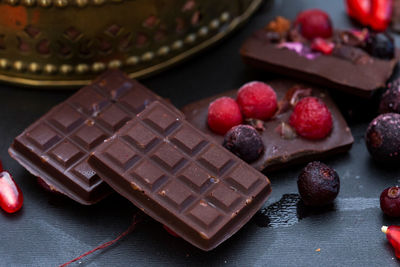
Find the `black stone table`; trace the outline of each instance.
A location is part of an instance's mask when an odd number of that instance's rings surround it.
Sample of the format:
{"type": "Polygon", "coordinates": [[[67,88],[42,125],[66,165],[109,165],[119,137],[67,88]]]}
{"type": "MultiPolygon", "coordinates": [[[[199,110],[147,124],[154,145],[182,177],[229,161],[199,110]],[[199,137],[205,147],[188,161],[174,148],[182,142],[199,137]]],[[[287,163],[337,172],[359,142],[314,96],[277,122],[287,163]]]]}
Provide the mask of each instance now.
{"type": "MultiPolygon", "coordinates": [[[[362,100],[334,92],[334,97],[349,123],[356,140],[351,152],[323,161],[337,170],[341,179],[341,191],[334,205],[324,210],[307,210],[298,201],[296,179],[302,166],[296,166],[287,170],[268,174],[272,182],[273,191],[265,206],[264,215],[260,214],[230,239],[211,252],[203,252],[185,242],[168,234],[158,223],[147,217],[137,227],[135,231],[113,246],[90,255],[71,266],[103,266],[148,266],[157,265],[176,266],[334,266],[397,266],[399,263],[380,228],[384,224],[400,224],[400,220],[384,217],[379,207],[379,195],[384,188],[400,183],[400,167],[379,166],[370,159],[364,143],[364,133],[369,121],[375,116],[376,99],[362,100]]],[[[10,215],[0,211],[0,266],[57,266],[115,237],[128,228],[137,209],[126,200],[116,194],[96,205],[87,207],[79,205],[68,199],[50,194],[37,185],[35,178],[8,156],[7,150],[14,137],[53,106],[70,96],[72,91],[42,91],[4,85],[0,89],[0,155],[5,169],[9,170],[24,193],[25,201],[23,208],[18,214],[10,215]]],[[[221,43],[190,60],[172,69],[142,81],[147,86],[180,107],[195,100],[236,88],[249,80],[266,80],[269,76],[265,73],[253,71],[242,64],[238,51],[241,44],[254,30],[262,27],[277,14],[293,18],[302,9],[314,7],[322,8],[330,13],[336,27],[349,27],[353,25],[345,13],[344,1],[308,0],[267,0],[250,22],[221,43]]],[[[400,35],[395,38],[400,45],[400,35]]]]}

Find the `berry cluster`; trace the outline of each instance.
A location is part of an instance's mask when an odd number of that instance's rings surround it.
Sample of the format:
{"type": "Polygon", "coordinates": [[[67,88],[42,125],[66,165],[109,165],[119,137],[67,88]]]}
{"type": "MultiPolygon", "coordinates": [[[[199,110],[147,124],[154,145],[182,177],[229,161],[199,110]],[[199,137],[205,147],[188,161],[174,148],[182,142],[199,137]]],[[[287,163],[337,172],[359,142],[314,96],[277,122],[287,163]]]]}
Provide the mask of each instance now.
{"type": "MultiPolygon", "coordinates": [[[[277,96],[273,88],[262,82],[255,81],[244,84],[238,91],[236,102],[233,98],[225,97],[221,97],[210,103],[208,110],[208,115],[207,119],[209,128],[214,132],[218,134],[225,134],[224,146],[247,162],[253,162],[261,156],[264,150],[264,145],[260,135],[257,130],[262,131],[263,127],[253,127],[253,125],[240,125],[244,122],[255,121],[257,125],[275,116],[278,110],[277,96]]],[[[303,97],[294,103],[290,103],[294,106],[293,112],[290,117],[289,122],[299,136],[310,139],[319,139],[324,138],[329,135],[333,126],[331,113],[328,108],[319,98],[313,97],[303,97]]]]}

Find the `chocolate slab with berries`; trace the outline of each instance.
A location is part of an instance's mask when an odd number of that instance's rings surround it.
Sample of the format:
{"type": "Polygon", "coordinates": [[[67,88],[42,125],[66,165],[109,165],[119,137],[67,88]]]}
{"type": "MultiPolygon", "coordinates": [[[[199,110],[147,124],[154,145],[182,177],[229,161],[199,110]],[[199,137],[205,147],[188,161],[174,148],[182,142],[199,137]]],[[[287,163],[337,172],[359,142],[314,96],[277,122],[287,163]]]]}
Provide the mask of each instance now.
{"type": "Polygon", "coordinates": [[[347,31],[335,30],[332,37],[327,40],[330,45],[334,45],[333,50],[327,54],[311,49],[311,41],[302,37],[297,28],[292,27],[287,29],[271,29],[271,26],[254,32],[244,43],[241,48],[240,53],[244,62],[253,67],[276,73],[281,74],[324,86],[341,90],[345,92],[364,97],[370,97],[375,90],[385,86],[386,82],[391,75],[400,55],[399,49],[395,49],[394,56],[389,59],[379,58],[368,53],[366,46],[366,37],[369,33],[365,30],[361,31],[347,31]]]}
{"type": "MultiPolygon", "coordinates": [[[[259,171],[271,171],[284,168],[292,164],[304,163],[313,160],[318,160],[336,154],[348,151],[351,147],[354,140],[349,127],[343,117],[326,90],[292,81],[286,80],[272,80],[267,82],[276,92],[279,102],[279,109],[273,118],[263,123],[264,129],[260,129],[260,133],[266,149],[259,159],[250,164],[259,171]],[[292,103],[297,101],[302,97],[311,95],[320,98],[327,106],[331,112],[333,123],[333,127],[331,132],[327,137],[317,140],[306,139],[295,135],[288,122],[293,109],[292,103]]],[[[198,101],[185,106],[182,110],[185,115],[187,120],[202,131],[212,136],[218,143],[222,144],[225,136],[214,133],[210,130],[207,124],[207,119],[208,107],[210,103],[219,97],[224,96],[236,97],[237,90],[234,90],[198,101]]]]}
{"type": "Polygon", "coordinates": [[[111,188],[104,183],[92,168],[88,165],[86,161],[90,154],[106,139],[123,126],[127,122],[143,110],[147,105],[156,100],[162,101],[173,108],[170,104],[136,81],[129,79],[123,72],[116,70],[106,72],[89,85],[84,87],[65,101],[53,108],[46,114],[31,125],[15,139],[9,150],[10,155],[35,176],[39,177],[53,191],[61,192],[79,203],[87,205],[94,204],[112,192],[111,188]]]}

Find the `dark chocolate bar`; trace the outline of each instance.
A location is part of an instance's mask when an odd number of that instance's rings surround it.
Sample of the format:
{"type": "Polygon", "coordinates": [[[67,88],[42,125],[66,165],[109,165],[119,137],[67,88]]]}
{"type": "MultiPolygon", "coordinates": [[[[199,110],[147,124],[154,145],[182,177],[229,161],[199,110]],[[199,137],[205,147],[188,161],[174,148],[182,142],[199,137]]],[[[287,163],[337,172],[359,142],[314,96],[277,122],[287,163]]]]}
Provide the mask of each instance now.
{"type": "Polygon", "coordinates": [[[106,183],[150,216],[167,226],[180,236],[192,244],[204,250],[211,250],[239,230],[255,213],[265,201],[271,190],[269,179],[223,148],[210,137],[202,133],[183,119],[183,115],[160,103],[155,101],[136,117],[127,123],[124,127],[98,147],[90,157],[88,162],[106,183]]]}
{"type": "MultiPolygon", "coordinates": [[[[339,56],[318,54],[314,57],[307,57],[307,55],[302,55],[292,49],[285,48],[283,44],[270,41],[270,34],[267,30],[263,29],[256,32],[245,41],[241,48],[240,53],[244,62],[251,66],[271,72],[280,74],[328,87],[338,89],[353,94],[365,97],[371,96],[374,91],[385,86],[386,82],[391,75],[395,66],[398,61],[400,53],[396,49],[396,54],[394,58],[390,60],[381,59],[370,56],[359,48],[347,46],[342,46],[333,52],[341,55],[339,56]]],[[[300,46],[296,48],[300,51],[300,46]]]]}
{"type": "Polygon", "coordinates": [[[39,177],[45,181],[51,189],[58,191],[83,204],[89,205],[97,202],[113,191],[98,176],[86,162],[90,152],[94,151],[98,145],[120,128],[128,121],[142,111],[150,103],[155,100],[163,101],[161,98],[137,82],[130,79],[117,69],[104,73],[91,84],[83,88],[62,103],[53,108],[41,118],[29,127],[15,139],[9,150],[10,155],[34,175],[39,177]]]}
{"type": "MultiPolygon", "coordinates": [[[[256,161],[251,164],[256,169],[262,171],[270,171],[287,167],[288,165],[298,163],[304,163],[313,160],[319,160],[324,157],[346,151],[350,149],[354,140],[347,124],[340,112],[330,97],[326,90],[324,90],[287,80],[273,80],[267,82],[276,92],[281,105],[289,103],[291,99],[286,99],[288,90],[298,88],[301,90],[311,88],[311,96],[316,96],[323,100],[331,112],[333,121],[333,129],[328,137],[318,140],[309,140],[301,137],[289,138],[282,136],[282,127],[286,127],[292,110],[292,106],[282,112],[269,121],[265,122],[265,129],[260,133],[265,146],[264,154],[256,161]]],[[[208,105],[217,98],[223,96],[229,96],[236,98],[237,89],[236,90],[201,100],[185,106],[182,110],[187,120],[203,132],[212,136],[218,143],[222,144],[224,136],[215,133],[210,130],[207,124],[208,105]]]]}

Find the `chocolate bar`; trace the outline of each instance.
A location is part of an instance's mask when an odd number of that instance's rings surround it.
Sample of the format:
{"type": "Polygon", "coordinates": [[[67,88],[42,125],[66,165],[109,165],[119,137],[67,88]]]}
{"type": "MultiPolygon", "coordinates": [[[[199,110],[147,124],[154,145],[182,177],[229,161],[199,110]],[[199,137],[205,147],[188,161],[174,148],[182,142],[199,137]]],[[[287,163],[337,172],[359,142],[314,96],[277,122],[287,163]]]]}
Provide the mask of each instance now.
{"type": "Polygon", "coordinates": [[[395,66],[398,61],[400,53],[396,49],[396,54],[394,58],[390,60],[381,59],[370,56],[361,49],[345,45],[338,45],[331,56],[318,53],[311,54],[301,53],[302,48],[300,43],[284,43],[271,41],[271,33],[264,29],[256,32],[245,41],[241,48],[240,53],[244,62],[251,66],[271,72],[288,76],[320,85],[341,90],[346,92],[364,97],[370,97],[374,91],[385,86],[386,82],[391,75],[395,66]]]}
{"type": "MultiPolygon", "coordinates": [[[[310,95],[318,97],[323,100],[331,112],[333,121],[333,129],[328,137],[318,140],[311,140],[299,137],[285,136],[284,130],[288,128],[288,123],[293,107],[289,105],[286,110],[282,110],[271,120],[264,123],[264,129],[260,133],[265,146],[264,154],[256,161],[251,164],[255,169],[262,171],[271,171],[284,168],[291,164],[304,163],[313,160],[320,160],[325,157],[346,151],[350,149],[354,140],[350,130],[346,122],[326,90],[286,80],[273,80],[266,82],[276,91],[278,99],[280,99],[280,106],[284,105],[288,105],[291,100],[289,96],[298,95],[300,93],[294,93],[293,90],[302,90],[310,95]],[[291,93],[288,93],[291,88],[291,93]]],[[[210,130],[207,124],[207,116],[209,104],[218,97],[225,96],[236,98],[237,89],[235,90],[198,101],[185,106],[182,110],[187,120],[203,132],[213,137],[218,143],[222,144],[224,136],[215,133],[210,130]]]]}
{"type": "Polygon", "coordinates": [[[107,138],[119,129],[128,121],[142,111],[150,103],[156,100],[163,101],[161,98],[137,82],[130,79],[117,69],[104,73],[91,84],[83,88],[62,103],[53,108],[45,115],[30,126],[15,139],[9,150],[10,155],[30,172],[44,180],[51,189],[58,191],[83,204],[94,204],[113,191],[99,177],[86,162],[90,153],[107,138]]]}
{"type": "Polygon", "coordinates": [[[203,250],[211,250],[239,230],[255,213],[265,201],[271,190],[270,182],[265,176],[226,150],[211,138],[201,132],[184,120],[184,116],[156,100],[136,117],[130,121],[114,135],[101,144],[87,161],[106,183],[146,213],[172,230],[187,241],[203,250]]]}

